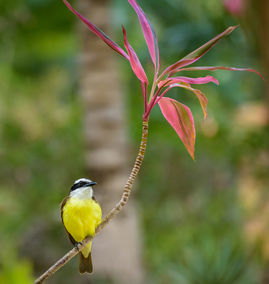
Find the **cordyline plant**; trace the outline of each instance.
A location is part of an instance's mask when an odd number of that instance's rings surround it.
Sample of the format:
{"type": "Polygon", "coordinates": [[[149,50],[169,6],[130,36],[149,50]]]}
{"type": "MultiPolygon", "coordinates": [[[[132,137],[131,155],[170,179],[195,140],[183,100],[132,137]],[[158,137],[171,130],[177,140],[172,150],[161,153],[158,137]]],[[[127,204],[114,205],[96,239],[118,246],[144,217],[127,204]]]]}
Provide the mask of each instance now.
{"type": "MultiPolygon", "coordinates": [[[[190,109],[185,105],[171,98],[167,97],[169,90],[177,87],[186,89],[196,95],[201,105],[205,119],[207,116],[207,98],[200,90],[191,86],[205,84],[212,82],[218,85],[218,80],[211,76],[207,76],[198,78],[193,78],[177,75],[184,71],[189,71],[204,70],[213,71],[217,70],[246,71],[254,72],[262,77],[260,73],[253,69],[245,68],[237,68],[220,66],[200,67],[186,67],[197,61],[204,55],[221,39],[225,36],[229,35],[237,26],[232,26],[203,45],[168,67],[160,73],[159,56],[159,49],[156,35],[148,19],[142,9],[135,0],[127,0],[137,14],[154,68],[154,77],[151,87],[149,83],[147,76],[137,55],[128,40],[125,28],[122,26],[125,51],[116,43],[109,38],[106,34],[76,11],[67,0],[62,0],[68,9],[87,25],[87,27],[111,48],[129,62],[133,72],[140,81],[144,105],[142,137],[138,155],[130,175],[125,185],[121,199],[103,220],[96,230],[96,234],[100,232],[103,228],[113,217],[119,213],[128,200],[130,195],[133,183],[140,169],[145,154],[148,131],[148,123],[151,111],[158,104],[164,117],[173,128],[183,143],[192,158],[194,159],[195,139],[196,135],[193,117],[190,109]]],[[[57,262],[35,281],[35,283],[41,283],[48,278],[64,265],[80,251],[95,236],[89,236],[80,244],[69,252],[57,262]]]]}

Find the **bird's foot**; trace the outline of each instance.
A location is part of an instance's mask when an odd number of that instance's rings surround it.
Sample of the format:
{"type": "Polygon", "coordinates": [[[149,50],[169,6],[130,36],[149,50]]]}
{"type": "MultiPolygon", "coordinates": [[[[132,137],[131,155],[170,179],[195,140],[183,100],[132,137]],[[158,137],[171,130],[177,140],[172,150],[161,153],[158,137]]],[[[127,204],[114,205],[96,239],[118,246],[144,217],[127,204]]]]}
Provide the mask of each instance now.
{"type": "Polygon", "coordinates": [[[79,251],[79,246],[83,245],[82,244],[82,242],[76,242],[74,246],[75,246],[76,250],[79,251]]]}

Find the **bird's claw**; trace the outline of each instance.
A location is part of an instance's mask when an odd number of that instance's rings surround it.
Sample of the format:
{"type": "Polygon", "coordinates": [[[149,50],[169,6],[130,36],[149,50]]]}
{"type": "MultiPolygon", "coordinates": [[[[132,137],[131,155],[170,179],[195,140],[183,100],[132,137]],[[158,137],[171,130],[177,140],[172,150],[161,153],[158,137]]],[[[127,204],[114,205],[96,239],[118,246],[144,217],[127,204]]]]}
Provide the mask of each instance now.
{"type": "Polygon", "coordinates": [[[76,242],[74,246],[75,246],[76,250],[79,251],[79,246],[83,245],[82,244],[82,242],[76,242]]]}

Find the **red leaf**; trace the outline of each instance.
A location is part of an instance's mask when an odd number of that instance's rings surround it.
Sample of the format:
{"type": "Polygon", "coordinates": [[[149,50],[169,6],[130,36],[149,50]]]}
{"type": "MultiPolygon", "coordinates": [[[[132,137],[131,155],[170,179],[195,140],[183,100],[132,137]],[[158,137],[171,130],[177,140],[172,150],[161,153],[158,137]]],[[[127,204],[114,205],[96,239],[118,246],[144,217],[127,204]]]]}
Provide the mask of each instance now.
{"type": "Polygon", "coordinates": [[[194,160],[195,142],[195,129],[193,117],[191,112],[189,108],[183,104],[182,104],[175,100],[166,97],[162,97],[159,101],[159,105],[163,115],[176,132],[182,141],[190,155],[194,160]]]}
{"type": "Polygon", "coordinates": [[[198,89],[195,89],[190,86],[184,85],[179,86],[182,87],[188,90],[193,92],[197,97],[199,101],[203,111],[204,117],[204,119],[206,119],[208,114],[207,111],[207,106],[208,102],[207,98],[203,92],[198,89]]]}
{"type": "Polygon", "coordinates": [[[113,41],[101,30],[89,21],[74,9],[67,0],[63,0],[64,4],[68,7],[68,9],[72,12],[87,25],[89,29],[101,39],[110,47],[119,54],[128,60],[129,60],[129,58],[128,56],[122,48],[113,41]]]}
{"type": "Polygon", "coordinates": [[[139,19],[148,48],[151,57],[157,71],[156,73],[158,73],[159,67],[159,50],[156,35],[147,17],[142,9],[135,0],[128,0],[128,1],[135,11],[139,19]]]}
{"type": "Polygon", "coordinates": [[[156,102],[153,106],[164,96],[168,93],[168,91],[172,89],[172,88],[179,87],[184,88],[188,90],[193,92],[197,97],[201,105],[203,111],[204,117],[204,119],[206,119],[208,114],[207,111],[207,105],[208,101],[207,98],[203,92],[198,89],[196,89],[192,88],[189,84],[185,83],[181,84],[170,84],[166,90],[160,95],[156,101],[156,102]]]}
{"type": "Polygon", "coordinates": [[[219,70],[236,71],[245,71],[252,72],[257,74],[264,80],[263,76],[257,71],[255,69],[245,68],[236,68],[232,67],[216,66],[211,66],[207,67],[193,67],[183,68],[176,70],[170,73],[172,74],[176,73],[180,71],[190,71],[205,70],[212,71],[219,70]]]}
{"type": "Polygon", "coordinates": [[[237,26],[232,26],[228,28],[223,32],[209,41],[183,58],[167,68],[164,71],[160,77],[161,77],[172,71],[191,64],[195,62],[199,59],[211,49],[219,40],[225,36],[230,34],[237,26]]]}
{"type": "Polygon", "coordinates": [[[198,84],[206,84],[210,82],[212,82],[218,85],[220,85],[219,84],[218,80],[211,76],[202,77],[198,78],[192,78],[180,76],[178,77],[170,77],[167,79],[163,80],[159,82],[158,87],[160,87],[166,85],[166,86],[169,85],[177,83],[198,84]]]}
{"type": "Polygon", "coordinates": [[[148,80],[144,70],[134,50],[127,40],[126,31],[124,27],[122,25],[122,29],[124,37],[124,44],[128,53],[129,57],[129,60],[133,71],[138,78],[142,83],[146,83],[148,86],[148,80]]]}

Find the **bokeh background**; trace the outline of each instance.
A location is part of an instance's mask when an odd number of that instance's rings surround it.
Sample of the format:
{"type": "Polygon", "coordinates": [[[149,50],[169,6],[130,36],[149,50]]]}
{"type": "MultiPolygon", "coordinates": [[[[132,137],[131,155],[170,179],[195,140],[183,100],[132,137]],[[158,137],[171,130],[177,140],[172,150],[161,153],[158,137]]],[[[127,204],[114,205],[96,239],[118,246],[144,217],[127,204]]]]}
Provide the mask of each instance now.
{"type": "MultiPolygon", "coordinates": [[[[231,25],[241,24],[240,28],[224,39],[196,65],[218,65],[256,68],[265,75],[265,83],[253,73],[218,71],[213,74],[220,82],[220,86],[210,85],[200,87],[209,97],[209,118],[204,122],[198,100],[181,90],[173,91],[172,96],[189,105],[194,115],[197,132],[196,160],[192,161],[177,136],[156,108],[151,115],[148,151],[133,194],[132,214],[127,215],[124,222],[137,227],[133,244],[117,238],[122,245],[120,253],[128,255],[135,246],[133,267],[111,271],[109,266],[102,271],[102,259],[114,259],[112,266],[118,264],[117,255],[108,256],[109,250],[104,249],[96,264],[97,274],[90,277],[78,275],[77,260],[73,260],[47,282],[52,283],[125,283],[118,274],[131,275],[130,284],[134,271],[140,275],[134,283],[225,284],[269,284],[269,174],[268,90],[269,10],[268,0],[231,1],[201,0],[144,0],[141,4],[155,28],[159,41],[162,67],[179,59],[231,25]]],[[[99,180],[103,173],[104,178],[117,170],[125,178],[135,156],[141,133],[142,99],[138,81],[133,75],[128,64],[105,46],[107,55],[93,64],[94,52],[104,45],[100,42],[94,47],[85,38],[96,40],[65,7],[60,0],[2,0],[0,4],[0,239],[0,284],[28,284],[71,248],[60,220],[59,205],[75,179],[84,176],[99,180]],[[106,103],[106,96],[103,87],[112,77],[122,94],[109,103],[121,107],[120,118],[115,119],[119,131],[104,137],[97,126],[92,132],[91,122],[97,119],[94,110],[106,103]],[[119,133],[124,136],[120,141],[125,141],[127,151],[114,156],[109,152],[95,153],[97,144],[114,140],[119,133]],[[85,88],[102,102],[94,102],[86,96],[85,88]],[[119,167],[118,156],[126,156],[126,165],[119,167]],[[85,84],[85,78],[94,78],[96,83],[85,84]],[[99,161],[105,161],[106,169],[102,172],[103,164],[99,161]],[[103,78],[102,70],[110,71],[103,78]],[[86,69],[85,60],[89,65],[86,69]]],[[[126,0],[77,0],[72,3],[86,15],[92,15],[105,31],[122,44],[120,24],[127,26],[129,40],[136,50],[148,72],[153,68],[136,16],[126,0]]],[[[119,198],[119,193],[102,192],[100,184],[100,204],[107,202],[112,206],[119,198]]],[[[104,108],[104,123],[108,129],[113,113],[107,116],[104,108]]],[[[113,230],[105,229],[101,235],[113,234],[113,230]]],[[[208,73],[201,72],[190,74],[198,77],[208,73]]]]}

